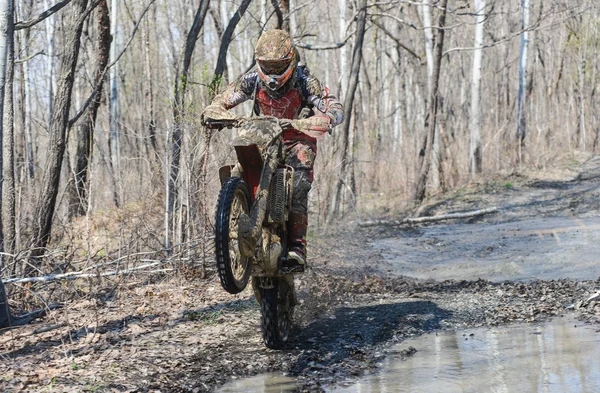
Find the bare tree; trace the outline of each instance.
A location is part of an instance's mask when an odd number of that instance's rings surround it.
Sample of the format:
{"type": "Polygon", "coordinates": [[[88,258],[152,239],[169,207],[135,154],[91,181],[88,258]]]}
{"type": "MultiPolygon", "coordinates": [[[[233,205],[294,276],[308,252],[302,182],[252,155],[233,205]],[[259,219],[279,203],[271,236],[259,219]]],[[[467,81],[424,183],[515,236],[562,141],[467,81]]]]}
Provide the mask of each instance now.
{"type": "Polygon", "coordinates": [[[61,167],[65,151],[66,141],[66,133],[69,122],[69,113],[76,66],[80,48],[80,39],[84,22],[92,9],[86,10],[89,0],[72,0],[69,19],[65,29],[65,41],[60,70],[61,76],[54,102],[54,109],[52,121],[49,133],[50,138],[48,148],[47,162],[40,192],[35,209],[36,215],[32,230],[32,257],[42,255],[51,235],[52,227],[52,219],[54,214],[60,179],[61,167]]]}
{"type": "Polygon", "coordinates": [[[9,0],[10,5],[7,30],[7,52],[4,97],[3,121],[2,158],[2,213],[3,245],[4,251],[12,255],[15,250],[16,229],[15,216],[16,218],[15,201],[15,175],[14,164],[15,160],[14,153],[15,146],[14,129],[14,5],[12,0],[9,0]]]}
{"type": "Polygon", "coordinates": [[[93,85],[98,86],[95,91],[93,99],[82,119],[77,126],[77,147],[75,165],[75,186],[72,193],[69,208],[69,217],[73,217],[85,215],[88,207],[88,179],[89,167],[91,160],[95,126],[99,107],[100,107],[104,80],[104,71],[108,64],[111,38],[110,33],[110,21],[107,0],[101,0],[98,5],[97,10],[97,21],[96,60],[94,72],[95,77],[93,85]]]}
{"type": "Polygon", "coordinates": [[[366,25],[367,11],[366,7],[367,3],[366,0],[359,0],[358,5],[357,28],[356,38],[353,49],[351,64],[351,71],[349,77],[348,89],[344,98],[345,118],[341,128],[341,144],[342,160],[339,177],[334,188],[334,193],[329,220],[330,221],[339,214],[342,192],[342,188],[347,180],[348,172],[352,165],[349,161],[350,151],[350,127],[355,96],[359,80],[362,58],[362,48],[364,40],[366,25]]]}
{"type": "Polygon", "coordinates": [[[118,23],[118,0],[111,0],[111,17],[110,34],[112,38],[110,49],[110,55],[111,63],[116,62],[111,68],[109,77],[110,81],[109,100],[110,126],[109,148],[110,152],[110,162],[112,174],[113,190],[113,196],[114,202],[117,208],[120,204],[118,186],[118,182],[120,171],[120,113],[119,86],[118,81],[119,70],[117,58],[119,54],[118,50],[120,29],[118,23]]]}
{"type": "Polygon", "coordinates": [[[434,58],[434,68],[431,92],[429,103],[429,121],[424,154],[423,161],[419,170],[413,199],[419,203],[424,200],[426,193],[427,180],[432,163],[432,154],[435,136],[435,132],[437,119],[438,101],[438,92],[444,41],[445,24],[448,0],[442,0],[441,6],[441,12],[438,24],[438,33],[435,41],[434,58]]]}
{"type": "Polygon", "coordinates": [[[179,172],[182,138],[182,133],[185,111],[185,95],[188,82],[189,70],[193,53],[197,39],[203,27],[205,18],[209,8],[210,0],[200,0],[195,16],[194,21],[187,35],[176,77],[174,89],[173,117],[172,154],[170,169],[170,175],[168,179],[168,188],[166,205],[165,242],[165,247],[170,250],[170,238],[169,234],[176,200],[178,195],[177,181],[179,172]]]}
{"type": "MultiPolygon", "coordinates": [[[[14,8],[12,0],[2,0],[0,3],[0,97],[4,97],[6,89],[6,85],[12,83],[12,74],[7,79],[7,74],[13,72],[14,65],[8,63],[13,61],[12,57],[14,52],[14,16],[13,12],[14,8]]],[[[2,269],[4,266],[4,262],[2,258],[0,261],[0,327],[11,326],[11,314],[4,286],[2,282],[2,269]]],[[[2,128],[0,131],[0,138],[2,138],[2,147],[13,139],[12,128],[8,131],[12,134],[7,136],[3,121],[2,128]]],[[[5,163],[7,159],[13,160],[14,156],[6,157],[4,154],[4,148],[0,158],[0,162],[3,167],[2,173],[4,177],[5,167],[13,168],[14,163],[5,163]]],[[[1,246],[3,251],[7,239],[10,239],[11,234],[5,235],[6,228],[0,223],[0,240],[3,242],[1,246]]],[[[4,100],[0,98],[0,118],[4,119],[4,100]]],[[[5,205],[11,203],[4,200],[1,201],[3,214],[5,210],[5,205]]],[[[3,184],[0,181],[0,186],[3,197],[5,193],[3,184]]],[[[8,87],[11,91],[10,97],[12,100],[12,87],[8,87]]],[[[14,208],[14,198],[12,201],[14,208]]]]}
{"type": "MultiPolygon", "coordinates": [[[[45,18],[46,37],[47,45],[47,58],[49,64],[47,68],[48,110],[47,120],[49,125],[51,124],[54,108],[53,109],[54,96],[57,90],[57,82],[54,57],[55,57],[55,34],[56,16],[52,14],[45,18]]],[[[44,0],[44,4],[47,9],[51,8],[49,0],[44,0]]]]}
{"type": "Polygon", "coordinates": [[[472,79],[471,90],[471,105],[470,128],[469,174],[473,176],[481,172],[482,168],[481,133],[481,75],[483,48],[482,50],[485,18],[485,10],[486,4],[485,0],[475,0],[475,11],[476,15],[475,36],[472,79]]]}
{"type": "Polygon", "coordinates": [[[517,110],[517,159],[520,166],[522,159],[522,151],[527,131],[527,124],[525,111],[526,101],[527,76],[528,72],[527,67],[528,58],[529,30],[530,0],[522,0],[522,27],[521,42],[519,60],[519,84],[517,110]]]}
{"type": "Polygon", "coordinates": [[[243,0],[239,7],[230,20],[222,36],[217,62],[210,86],[210,91],[209,91],[211,98],[216,95],[223,75],[223,73],[227,66],[226,61],[229,47],[233,37],[233,35],[238,24],[252,0],[243,0]]]}

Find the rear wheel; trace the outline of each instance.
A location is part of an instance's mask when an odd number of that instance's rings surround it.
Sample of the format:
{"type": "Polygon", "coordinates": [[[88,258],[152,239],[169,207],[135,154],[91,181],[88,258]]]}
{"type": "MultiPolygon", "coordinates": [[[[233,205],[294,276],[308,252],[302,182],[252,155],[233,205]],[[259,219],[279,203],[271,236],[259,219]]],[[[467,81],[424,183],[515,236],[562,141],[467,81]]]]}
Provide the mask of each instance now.
{"type": "Polygon", "coordinates": [[[251,272],[251,261],[249,257],[243,257],[239,249],[238,226],[241,215],[249,213],[249,193],[247,185],[241,178],[231,177],[225,181],[220,193],[217,208],[215,231],[215,242],[217,269],[222,287],[231,294],[239,293],[245,289],[251,272]]]}
{"type": "Polygon", "coordinates": [[[261,328],[264,342],[267,347],[273,349],[278,349],[282,348],[288,338],[291,329],[294,304],[293,288],[283,279],[273,278],[272,285],[268,288],[260,288],[261,297],[260,301],[261,305],[261,328]]]}

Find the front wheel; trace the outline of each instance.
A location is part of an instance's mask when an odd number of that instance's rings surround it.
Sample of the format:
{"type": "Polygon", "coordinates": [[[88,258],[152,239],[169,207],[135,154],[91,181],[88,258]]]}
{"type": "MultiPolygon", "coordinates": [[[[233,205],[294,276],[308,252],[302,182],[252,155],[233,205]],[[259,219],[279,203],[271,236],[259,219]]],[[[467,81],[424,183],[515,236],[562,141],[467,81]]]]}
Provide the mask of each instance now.
{"type": "Polygon", "coordinates": [[[215,227],[215,242],[217,269],[222,287],[231,294],[236,294],[244,290],[248,282],[252,267],[250,258],[242,256],[239,246],[238,230],[240,217],[249,213],[249,193],[247,185],[241,178],[231,177],[225,181],[220,193],[217,207],[215,227]]]}
{"type": "Polygon", "coordinates": [[[291,329],[294,305],[293,280],[291,285],[283,279],[277,278],[272,278],[269,287],[260,287],[261,319],[261,328],[264,342],[267,347],[273,349],[278,349],[282,348],[288,338],[291,329]]]}

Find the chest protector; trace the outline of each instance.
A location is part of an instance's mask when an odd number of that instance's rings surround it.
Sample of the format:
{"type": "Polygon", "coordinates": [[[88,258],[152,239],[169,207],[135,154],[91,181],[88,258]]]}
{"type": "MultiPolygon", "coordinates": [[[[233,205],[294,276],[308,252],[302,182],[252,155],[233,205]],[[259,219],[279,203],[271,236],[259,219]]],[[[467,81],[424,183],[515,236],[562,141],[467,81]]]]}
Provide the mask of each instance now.
{"type": "Polygon", "coordinates": [[[282,97],[278,99],[274,99],[268,96],[264,90],[258,89],[256,100],[260,109],[261,113],[267,116],[272,116],[283,119],[293,119],[300,109],[302,104],[302,98],[299,91],[297,89],[293,88],[282,97]]]}
{"type": "MultiPolygon", "coordinates": [[[[256,95],[256,102],[262,114],[267,116],[271,116],[282,119],[293,119],[302,107],[303,102],[301,94],[298,89],[294,88],[287,92],[283,97],[276,99],[269,97],[266,92],[259,88],[256,95]]],[[[296,141],[308,141],[316,144],[316,139],[296,130],[285,130],[283,134],[283,140],[286,144],[295,142],[296,141]]]]}

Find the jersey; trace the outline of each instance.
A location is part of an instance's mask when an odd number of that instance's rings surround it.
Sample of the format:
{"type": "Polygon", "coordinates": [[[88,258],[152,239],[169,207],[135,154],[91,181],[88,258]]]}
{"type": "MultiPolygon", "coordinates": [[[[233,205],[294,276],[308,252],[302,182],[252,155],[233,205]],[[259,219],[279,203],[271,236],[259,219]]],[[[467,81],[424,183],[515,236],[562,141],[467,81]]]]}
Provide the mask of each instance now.
{"type": "MultiPolygon", "coordinates": [[[[318,79],[311,75],[309,69],[303,65],[298,65],[292,88],[279,98],[273,98],[262,88],[257,70],[252,70],[235,79],[223,92],[216,96],[211,105],[218,105],[223,109],[228,110],[251,99],[255,99],[255,112],[268,116],[272,116],[283,119],[295,119],[303,108],[310,108],[316,113],[320,112],[328,116],[333,127],[339,124],[343,121],[344,114],[342,105],[318,79]]],[[[285,130],[283,137],[284,141],[303,140],[315,141],[313,138],[296,130],[285,130]]]]}

